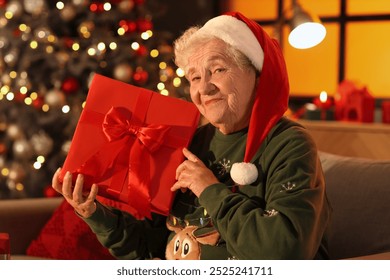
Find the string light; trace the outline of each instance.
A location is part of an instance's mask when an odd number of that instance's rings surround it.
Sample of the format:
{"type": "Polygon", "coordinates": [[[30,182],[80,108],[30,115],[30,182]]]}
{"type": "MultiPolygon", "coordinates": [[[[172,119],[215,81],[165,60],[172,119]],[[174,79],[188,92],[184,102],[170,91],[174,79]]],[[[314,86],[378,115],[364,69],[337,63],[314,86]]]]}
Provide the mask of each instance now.
{"type": "Polygon", "coordinates": [[[92,56],[96,55],[96,49],[95,49],[92,47],[90,47],[87,51],[88,55],[92,56]]]}
{"type": "Polygon", "coordinates": [[[109,44],[109,48],[112,50],[118,49],[117,48],[117,46],[116,42],[112,42],[109,44]]]}
{"type": "Polygon", "coordinates": [[[19,183],[16,184],[15,189],[18,191],[23,191],[24,189],[24,185],[23,184],[19,182],[19,183]]]}
{"type": "Polygon", "coordinates": [[[159,53],[160,52],[156,49],[154,49],[150,51],[150,56],[154,58],[158,57],[159,53]]]}
{"type": "Polygon", "coordinates": [[[48,104],[43,104],[42,107],[42,111],[44,112],[48,112],[50,108],[48,104]]]}
{"type": "Polygon", "coordinates": [[[183,69],[179,68],[177,68],[176,71],[176,75],[180,77],[184,77],[185,75],[185,73],[183,69]]]}
{"type": "Polygon", "coordinates": [[[4,15],[5,17],[5,18],[9,20],[13,18],[13,13],[8,11],[7,12],[6,11],[4,15]]]}
{"type": "Polygon", "coordinates": [[[11,79],[15,79],[17,76],[17,72],[15,71],[11,71],[9,74],[9,76],[11,79]]]}
{"type": "Polygon", "coordinates": [[[178,77],[176,77],[173,79],[173,83],[174,87],[180,87],[181,85],[181,79],[178,77]]]}
{"type": "Polygon", "coordinates": [[[9,169],[7,168],[2,168],[1,170],[1,174],[5,177],[7,177],[9,174],[9,169]]]}
{"type": "Polygon", "coordinates": [[[34,40],[30,42],[30,48],[35,49],[38,47],[38,42],[34,40]]]}
{"type": "Polygon", "coordinates": [[[165,70],[167,66],[166,62],[160,62],[159,64],[159,68],[163,70],[164,68],[165,70]]]}
{"type": "Polygon", "coordinates": [[[165,84],[161,82],[157,84],[157,89],[161,91],[161,90],[165,89],[165,84]]]}
{"type": "Polygon", "coordinates": [[[62,112],[65,113],[65,114],[70,112],[70,106],[68,105],[64,105],[62,108],[62,112]]]}
{"type": "Polygon", "coordinates": [[[12,101],[14,98],[15,97],[13,92],[9,92],[6,94],[6,98],[8,101],[12,101]]]}
{"type": "Polygon", "coordinates": [[[143,32],[141,33],[141,37],[143,40],[147,40],[151,37],[149,32],[145,31],[147,32],[143,32]]]}
{"type": "Polygon", "coordinates": [[[165,89],[161,91],[160,94],[165,95],[163,96],[168,96],[169,95],[169,91],[165,89]]]}
{"type": "Polygon", "coordinates": [[[24,100],[25,104],[27,105],[31,105],[33,100],[29,97],[26,97],[24,100]]]}
{"type": "MultiPolygon", "coordinates": [[[[150,40],[154,36],[151,19],[139,17],[137,12],[135,17],[128,17],[116,1],[91,1],[87,4],[69,4],[72,0],[54,0],[53,5],[15,10],[5,10],[0,18],[0,28],[10,29],[0,40],[0,48],[3,52],[4,68],[0,83],[0,100],[14,101],[18,104],[29,106],[28,111],[37,110],[41,117],[43,111],[61,115],[80,112],[79,106],[85,107],[86,102],[79,99],[75,92],[68,92],[64,89],[66,85],[65,81],[70,76],[74,76],[81,80],[76,91],[84,91],[90,81],[91,76],[97,69],[109,76],[111,70],[115,70],[116,64],[122,63],[130,67],[127,76],[128,82],[142,87],[153,88],[153,84],[162,95],[169,96],[172,84],[177,87],[181,84],[181,78],[173,78],[173,70],[168,62],[172,49],[168,47],[163,38],[157,41],[158,46],[150,40]],[[123,21],[102,26],[99,20],[94,20],[95,17],[107,17],[112,14],[117,21],[116,13],[120,16],[127,16],[123,21]],[[57,16],[63,24],[54,29],[44,18],[49,12],[57,16]],[[76,35],[68,36],[68,27],[76,30],[76,35]],[[147,66],[147,62],[159,67],[156,72],[147,66]],[[124,56],[111,52],[120,49],[124,56]],[[53,99],[48,98],[51,91],[55,91],[58,95],[51,95],[53,99]],[[135,71],[140,65],[145,66],[141,71],[135,71]],[[139,80],[135,79],[135,74],[141,75],[139,80]],[[86,9],[85,13],[79,13],[81,9],[86,9]],[[56,33],[62,27],[64,32],[56,33]],[[127,50],[129,60],[125,57],[127,50]],[[143,60],[149,58],[145,65],[143,60]],[[32,57],[26,59],[26,55],[32,57]],[[48,75],[52,78],[47,79],[48,75]]],[[[35,147],[35,141],[25,138],[29,145],[27,153],[18,155],[27,161],[29,166],[23,166],[25,171],[43,169],[46,161],[45,156],[39,154],[51,155],[51,148],[39,151],[40,147],[35,147]],[[33,155],[37,156],[35,160],[33,155]]],[[[11,180],[7,178],[8,187],[13,190],[23,191],[31,188],[28,182],[19,183],[23,179],[11,180]]],[[[0,161],[0,176],[9,176],[15,170],[6,168],[0,161]]],[[[54,136],[36,138],[43,146],[54,136]]],[[[21,136],[26,125],[20,124],[21,136]]],[[[4,122],[6,132],[8,123],[7,117],[4,122]]],[[[117,78],[112,71],[113,78],[117,78]]],[[[61,152],[66,151],[61,148],[61,152]]]]}
{"type": "Polygon", "coordinates": [[[72,44],[72,49],[73,51],[77,51],[81,48],[80,47],[79,43],[76,42],[72,44]]]}
{"type": "Polygon", "coordinates": [[[19,91],[20,91],[21,94],[26,94],[28,90],[27,87],[23,86],[22,86],[19,91]]]}
{"type": "Polygon", "coordinates": [[[44,163],[45,161],[45,157],[41,155],[37,157],[37,162],[44,163]]]}
{"type": "Polygon", "coordinates": [[[126,32],[124,28],[123,27],[119,27],[117,31],[118,35],[123,36],[126,32]]]}
{"type": "Polygon", "coordinates": [[[10,90],[9,86],[7,85],[5,85],[1,87],[0,92],[4,95],[6,95],[10,90]]]}
{"type": "Polygon", "coordinates": [[[38,94],[36,92],[32,92],[30,95],[30,97],[32,100],[36,100],[38,98],[38,94]]]}
{"type": "Polygon", "coordinates": [[[19,26],[19,30],[23,32],[27,31],[28,27],[26,24],[20,24],[19,26]]]}
{"type": "Polygon", "coordinates": [[[64,9],[65,5],[62,1],[58,1],[56,4],[56,8],[59,10],[60,10],[64,9]]]}
{"type": "Polygon", "coordinates": [[[36,162],[33,163],[33,165],[34,169],[38,170],[39,169],[43,166],[42,165],[41,163],[36,161],[36,162]]]}
{"type": "Polygon", "coordinates": [[[111,7],[111,3],[107,2],[105,4],[104,2],[103,9],[106,11],[110,11],[112,6],[111,7]]]}
{"type": "Polygon", "coordinates": [[[131,48],[134,50],[138,50],[140,47],[139,43],[138,42],[134,42],[131,44],[131,48]]]}
{"type": "Polygon", "coordinates": [[[98,43],[97,48],[99,51],[103,51],[107,48],[106,47],[105,43],[101,42],[99,43],[98,43]]]}
{"type": "Polygon", "coordinates": [[[46,52],[49,53],[53,53],[54,52],[54,48],[51,46],[47,46],[46,48],[46,52]]]}

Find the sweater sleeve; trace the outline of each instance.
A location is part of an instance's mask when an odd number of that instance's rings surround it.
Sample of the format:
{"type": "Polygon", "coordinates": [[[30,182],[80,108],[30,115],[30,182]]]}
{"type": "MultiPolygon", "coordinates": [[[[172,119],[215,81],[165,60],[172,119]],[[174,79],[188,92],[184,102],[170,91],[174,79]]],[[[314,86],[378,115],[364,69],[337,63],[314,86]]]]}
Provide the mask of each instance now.
{"type": "Polygon", "coordinates": [[[97,209],[90,218],[83,219],[89,226],[96,235],[98,240],[103,246],[107,247],[112,255],[119,259],[137,259],[164,258],[167,239],[169,233],[165,225],[166,216],[153,214],[152,220],[138,220],[128,213],[114,208],[107,207],[97,202],[97,209]]]}
{"type": "Polygon", "coordinates": [[[199,201],[205,207],[212,218],[216,227],[226,242],[228,251],[234,256],[240,259],[313,259],[318,250],[329,218],[329,211],[325,193],[325,186],[321,168],[314,143],[303,131],[298,130],[292,134],[283,133],[271,140],[273,143],[268,143],[259,160],[259,180],[250,186],[243,186],[239,188],[257,188],[257,195],[249,195],[239,191],[234,193],[225,185],[221,183],[210,186],[201,194],[199,201]]]}

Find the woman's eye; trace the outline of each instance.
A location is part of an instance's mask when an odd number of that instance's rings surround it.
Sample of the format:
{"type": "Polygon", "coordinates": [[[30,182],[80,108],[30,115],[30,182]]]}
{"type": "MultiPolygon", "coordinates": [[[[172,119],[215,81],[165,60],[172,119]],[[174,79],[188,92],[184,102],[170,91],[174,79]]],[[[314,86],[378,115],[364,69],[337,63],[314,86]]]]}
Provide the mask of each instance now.
{"type": "Polygon", "coordinates": [[[199,76],[195,76],[191,78],[191,82],[193,82],[198,80],[201,78],[199,76]]]}
{"type": "Polygon", "coordinates": [[[220,73],[225,71],[227,69],[223,68],[218,68],[213,72],[216,73],[220,73]]]}

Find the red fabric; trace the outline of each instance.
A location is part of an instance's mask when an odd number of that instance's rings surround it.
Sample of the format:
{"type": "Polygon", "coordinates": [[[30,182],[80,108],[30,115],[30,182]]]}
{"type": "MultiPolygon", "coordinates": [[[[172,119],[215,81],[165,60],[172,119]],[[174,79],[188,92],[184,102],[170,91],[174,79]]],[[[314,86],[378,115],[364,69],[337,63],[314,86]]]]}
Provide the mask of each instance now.
{"type": "Polygon", "coordinates": [[[10,254],[10,241],[8,233],[0,233],[0,254],[10,254]]]}
{"type": "MultiPolygon", "coordinates": [[[[100,244],[95,235],[84,221],[76,215],[73,208],[64,200],[54,213],[47,223],[42,229],[39,236],[33,241],[32,241],[27,250],[27,255],[37,257],[61,260],[105,260],[114,259],[107,249],[100,244]]],[[[118,208],[123,208],[120,204],[115,202],[103,199],[99,199],[105,204],[118,208]]]]}
{"type": "Polygon", "coordinates": [[[267,33],[254,21],[247,18],[239,12],[230,12],[225,15],[230,15],[244,22],[251,30],[254,34],[262,48],[264,53],[264,61],[259,83],[249,125],[248,135],[246,148],[244,162],[250,162],[260,147],[269,132],[284,114],[288,107],[289,85],[287,71],[282,51],[278,43],[275,39],[271,39],[267,33]]]}
{"type": "Polygon", "coordinates": [[[182,148],[188,146],[198,125],[199,113],[196,107],[191,103],[176,98],[166,97],[148,90],[137,87],[99,75],[95,75],[90,87],[85,107],[82,113],[73,138],[70,150],[60,175],[61,180],[67,170],[74,174],[73,179],[76,180],[76,174],[81,173],[85,175],[85,186],[89,187],[94,183],[99,184],[99,195],[127,203],[138,211],[140,217],[150,217],[151,212],[167,215],[173,200],[173,193],[169,190],[175,182],[175,174],[177,166],[184,160],[182,148]],[[106,129],[109,122],[112,129],[106,129]]]}

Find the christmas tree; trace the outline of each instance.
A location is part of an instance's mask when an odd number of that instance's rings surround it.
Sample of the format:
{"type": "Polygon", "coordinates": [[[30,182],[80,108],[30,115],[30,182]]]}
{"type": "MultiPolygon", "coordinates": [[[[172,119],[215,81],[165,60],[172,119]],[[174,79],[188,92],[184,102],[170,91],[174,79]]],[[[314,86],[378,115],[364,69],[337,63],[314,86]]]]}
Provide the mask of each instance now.
{"type": "Polygon", "coordinates": [[[42,0],[0,0],[0,172],[0,198],[15,198],[49,196],[55,195],[50,187],[52,176],[56,169],[62,165],[67,154],[76,125],[88,92],[89,82],[95,72],[125,82],[160,92],[161,94],[185,98],[187,88],[181,69],[177,69],[172,62],[172,35],[168,32],[153,32],[152,7],[156,7],[151,0],[113,0],[99,1],[77,0],[48,1],[42,0]]]}

